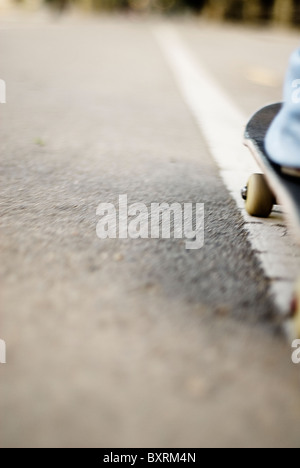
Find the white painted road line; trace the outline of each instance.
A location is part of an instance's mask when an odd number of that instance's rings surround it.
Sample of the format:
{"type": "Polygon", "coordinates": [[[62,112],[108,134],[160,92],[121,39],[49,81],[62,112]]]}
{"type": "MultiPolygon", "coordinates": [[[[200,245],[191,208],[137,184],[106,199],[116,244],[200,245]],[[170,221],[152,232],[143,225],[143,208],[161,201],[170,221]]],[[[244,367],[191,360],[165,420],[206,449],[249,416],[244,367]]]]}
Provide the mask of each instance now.
{"type": "Polygon", "coordinates": [[[240,210],[245,221],[245,228],[248,232],[252,248],[259,259],[267,277],[271,280],[271,288],[276,304],[281,312],[285,313],[288,309],[293,289],[294,281],[300,272],[300,249],[296,247],[287,231],[280,212],[272,214],[269,219],[265,220],[249,217],[244,209],[244,204],[240,194],[241,187],[245,184],[251,173],[261,172],[247,149],[243,147],[242,143],[244,127],[249,119],[239,109],[201,62],[200,58],[194,56],[184,43],[174,27],[169,25],[154,28],[154,34],[166,59],[186,103],[196,120],[207,143],[209,149],[219,167],[221,175],[225,184],[240,210]]]}

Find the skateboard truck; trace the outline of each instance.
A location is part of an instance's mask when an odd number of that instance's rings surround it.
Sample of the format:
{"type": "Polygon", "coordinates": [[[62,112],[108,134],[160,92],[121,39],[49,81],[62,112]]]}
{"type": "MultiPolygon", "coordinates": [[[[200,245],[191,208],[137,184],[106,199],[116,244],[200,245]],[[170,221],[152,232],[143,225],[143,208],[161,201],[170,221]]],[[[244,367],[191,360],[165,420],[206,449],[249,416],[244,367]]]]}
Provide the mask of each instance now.
{"type": "Polygon", "coordinates": [[[245,186],[241,189],[241,196],[244,201],[248,200],[247,199],[248,187],[247,185],[245,186]]]}

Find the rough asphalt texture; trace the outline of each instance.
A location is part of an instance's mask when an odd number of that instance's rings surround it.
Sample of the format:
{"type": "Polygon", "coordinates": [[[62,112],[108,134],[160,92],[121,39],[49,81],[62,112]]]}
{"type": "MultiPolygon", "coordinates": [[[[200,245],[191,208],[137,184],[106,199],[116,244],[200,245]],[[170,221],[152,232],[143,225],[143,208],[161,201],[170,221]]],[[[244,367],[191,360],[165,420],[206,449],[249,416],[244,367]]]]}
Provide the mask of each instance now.
{"type": "MultiPolygon", "coordinates": [[[[276,312],[268,293],[268,284],[252,252],[243,228],[243,222],[224,186],[200,132],[184,103],[152,32],[155,22],[131,17],[63,20],[46,22],[0,20],[0,76],[8,85],[8,104],[1,106],[0,144],[1,158],[1,337],[7,342],[7,364],[0,367],[0,447],[89,447],[300,446],[300,369],[292,365],[290,348],[278,331],[276,312]],[[99,240],[96,235],[96,208],[100,202],[117,203],[119,194],[128,194],[129,202],[205,202],[205,247],[198,251],[186,251],[182,240],[99,240]]],[[[203,25],[190,21],[178,21],[176,27],[189,46],[203,59],[229,92],[250,112],[269,100],[278,99],[282,74],[288,54],[297,39],[292,35],[272,33],[282,47],[273,52],[273,71],[279,78],[278,87],[262,87],[246,80],[241,74],[236,86],[231,77],[253,60],[270,61],[271,40],[266,33],[203,25]],[[230,47],[231,75],[225,63],[230,47]],[[213,59],[218,50],[221,67],[217,68],[213,59]],[[258,43],[265,45],[257,58],[258,43]],[[253,53],[244,58],[243,47],[253,53]]]]}

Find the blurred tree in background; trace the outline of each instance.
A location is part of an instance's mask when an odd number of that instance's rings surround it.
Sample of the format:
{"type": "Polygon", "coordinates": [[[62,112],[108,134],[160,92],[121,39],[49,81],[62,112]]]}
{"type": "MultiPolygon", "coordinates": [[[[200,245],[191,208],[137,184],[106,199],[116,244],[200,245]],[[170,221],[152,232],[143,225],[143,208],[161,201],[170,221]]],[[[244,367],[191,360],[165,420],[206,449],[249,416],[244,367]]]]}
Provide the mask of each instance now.
{"type": "MultiPolygon", "coordinates": [[[[209,18],[221,20],[239,21],[256,23],[261,22],[273,22],[278,24],[291,25],[300,25],[300,0],[40,0],[49,3],[62,10],[66,8],[70,5],[74,5],[82,8],[86,10],[115,10],[120,9],[124,10],[145,11],[155,11],[176,12],[186,10],[201,14],[209,18]]],[[[25,2],[28,0],[20,0],[25,2]]]]}

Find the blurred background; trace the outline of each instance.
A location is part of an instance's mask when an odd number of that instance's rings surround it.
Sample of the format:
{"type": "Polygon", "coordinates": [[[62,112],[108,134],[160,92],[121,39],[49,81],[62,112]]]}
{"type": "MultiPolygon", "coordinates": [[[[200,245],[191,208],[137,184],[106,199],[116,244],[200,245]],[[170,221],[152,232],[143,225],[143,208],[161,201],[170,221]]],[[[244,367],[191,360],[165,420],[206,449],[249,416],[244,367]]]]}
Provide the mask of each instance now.
{"type": "Polygon", "coordinates": [[[45,4],[62,11],[67,9],[76,8],[86,11],[118,11],[155,12],[175,13],[190,12],[195,14],[199,14],[211,19],[226,20],[253,23],[273,23],[279,25],[291,25],[296,26],[300,24],[300,0],[251,0],[251,2],[246,0],[0,0],[0,8],[4,8],[11,4],[15,4],[22,5],[28,8],[35,9],[40,7],[45,4]]]}

